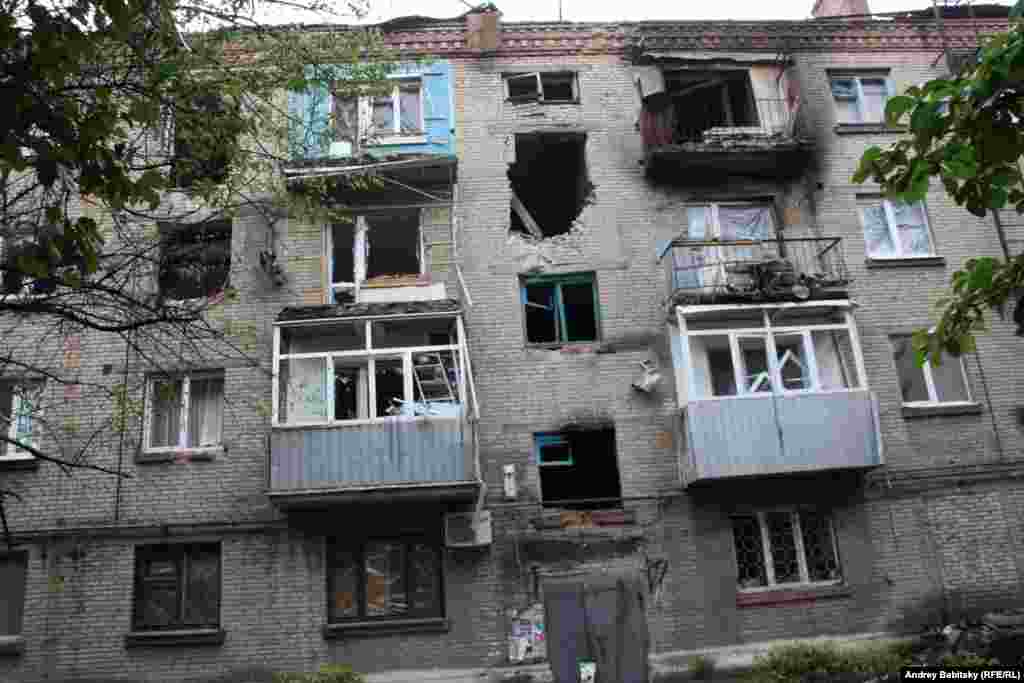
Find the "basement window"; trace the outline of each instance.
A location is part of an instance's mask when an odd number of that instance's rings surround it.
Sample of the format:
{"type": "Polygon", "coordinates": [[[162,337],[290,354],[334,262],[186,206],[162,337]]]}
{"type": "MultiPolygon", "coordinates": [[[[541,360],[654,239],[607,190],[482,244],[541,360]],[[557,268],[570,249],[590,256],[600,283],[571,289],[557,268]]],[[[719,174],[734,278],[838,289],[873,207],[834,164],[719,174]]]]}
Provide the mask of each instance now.
{"type": "Polygon", "coordinates": [[[526,331],[527,344],[560,345],[569,343],[592,342],[598,339],[599,305],[593,272],[564,275],[547,275],[526,277],[522,280],[521,293],[526,331]]]}
{"type": "Polygon", "coordinates": [[[515,135],[515,163],[511,164],[508,171],[511,188],[510,225],[512,231],[531,235],[538,240],[569,232],[593,193],[594,187],[588,177],[585,154],[586,136],[581,133],[535,133],[515,135]]]}
{"type": "Polygon", "coordinates": [[[812,510],[780,510],[776,509],[734,516],[732,520],[737,567],[737,588],[743,592],[804,585],[836,584],[843,580],[832,521],[829,515],[812,510]]]}
{"type": "Polygon", "coordinates": [[[579,101],[578,82],[575,72],[556,72],[546,73],[533,72],[509,74],[505,76],[506,97],[513,102],[530,101],[535,101],[550,103],[575,103],[579,101]]]}
{"type": "Polygon", "coordinates": [[[620,505],[621,491],[615,444],[615,431],[611,427],[598,429],[566,429],[560,432],[535,434],[535,449],[540,479],[542,500],[545,506],[579,509],[590,509],[616,507],[620,505]]]}

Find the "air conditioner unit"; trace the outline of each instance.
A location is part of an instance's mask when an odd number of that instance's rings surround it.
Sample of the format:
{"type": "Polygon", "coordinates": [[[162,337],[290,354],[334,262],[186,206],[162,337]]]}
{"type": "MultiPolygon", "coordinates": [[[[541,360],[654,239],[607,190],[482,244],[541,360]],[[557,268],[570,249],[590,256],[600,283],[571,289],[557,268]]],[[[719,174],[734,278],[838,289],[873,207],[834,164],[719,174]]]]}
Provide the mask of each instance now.
{"type": "Polygon", "coordinates": [[[492,527],[490,510],[466,513],[450,513],[445,515],[445,538],[447,547],[473,547],[490,545],[492,541],[492,527]]]}

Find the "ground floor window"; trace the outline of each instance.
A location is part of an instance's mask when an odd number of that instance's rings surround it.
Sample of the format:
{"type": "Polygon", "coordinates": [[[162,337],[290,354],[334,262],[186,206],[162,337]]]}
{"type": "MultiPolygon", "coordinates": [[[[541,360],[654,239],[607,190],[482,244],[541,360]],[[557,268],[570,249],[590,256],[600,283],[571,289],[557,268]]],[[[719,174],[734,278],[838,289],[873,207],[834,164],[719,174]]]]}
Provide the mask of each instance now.
{"type": "Polygon", "coordinates": [[[25,593],[27,562],[27,554],[23,552],[17,552],[0,556],[0,637],[7,636],[16,636],[21,633],[25,593]]]}
{"type": "Polygon", "coordinates": [[[216,543],[199,544],[177,544],[142,546],[136,547],[135,586],[133,621],[135,630],[149,630],[199,628],[215,628],[219,626],[220,591],[220,545],[216,543]]]}
{"type": "Polygon", "coordinates": [[[330,542],[328,577],[328,610],[330,622],[371,619],[443,617],[444,613],[442,587],[442,554],[439,541],[418,538],[373,540],[354,545],[335,540],[330,542]]]}
{"type": "Polygon", "coordinates": [[[842,578],[832,521],[829,515],[814,510],[768,510],[733,516],[732,520],[737,566],[737,585],[740,590],[751,590],[798,584],[827,584],[840,582],[842,578]]]}
{"type": "Polygon", "coordinates": [[[540,479],[542,499],[545,505],[583,509],[617,507],[621,505],[621,487],[617,461],[615,432],[612,427],[596,429],[567,429],[560,432],[538,433],[534,435],[535,450],[540,479]]]}

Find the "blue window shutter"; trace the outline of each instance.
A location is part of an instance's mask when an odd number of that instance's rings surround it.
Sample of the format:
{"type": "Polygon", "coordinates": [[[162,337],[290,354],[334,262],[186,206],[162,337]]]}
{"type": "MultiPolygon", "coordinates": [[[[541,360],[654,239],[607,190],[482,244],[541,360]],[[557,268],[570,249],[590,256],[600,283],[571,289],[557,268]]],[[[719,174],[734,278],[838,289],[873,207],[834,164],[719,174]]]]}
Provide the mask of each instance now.
{"type": "Polygon", "coordinates": [[[452,119],[450,91],[450,65],[444,61],[438,61],[429,65],[422,75],[424,98],[424,118],[428,139],[431,144],[431,150],[440,153],[451,153],[452,149],[451,131],[454,127],[452,119]]]}
{"type": "Polygon", "coordinates": [[[326,156],[330,145],[322,136],[327,131],[330,121],[330,95],[326,86],[313,84],[304,92],[288,92],[289,133],[289,153],[293,160],[316,158],[326,156]]]}

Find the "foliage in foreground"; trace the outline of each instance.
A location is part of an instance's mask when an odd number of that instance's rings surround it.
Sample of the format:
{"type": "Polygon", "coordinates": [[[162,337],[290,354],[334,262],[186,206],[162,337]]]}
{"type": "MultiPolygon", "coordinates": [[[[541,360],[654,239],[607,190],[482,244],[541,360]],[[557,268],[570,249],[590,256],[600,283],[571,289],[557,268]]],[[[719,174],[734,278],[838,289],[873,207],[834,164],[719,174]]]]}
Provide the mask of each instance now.
{"type": "Polygon", "coordinates": [[[274,673],[273,678],[273,683],[365,683],[365,679],[362,674],[353,671],[350,667],[342,665],[323,665],[318,672],[292,673],[274,673]]]}
{"type": "Polygon", "coordinates": [[[856,673],[879,674],[894,672],[911,663],[911,646],[905,643],[859,647],[854,649],[841,649],[830,643],[818,644],[799,644],[775,648],[765,655],[757,657],[746,679],[751,683],[798,683],[804,675],[809,673],[838,674],[856,673]]]}

